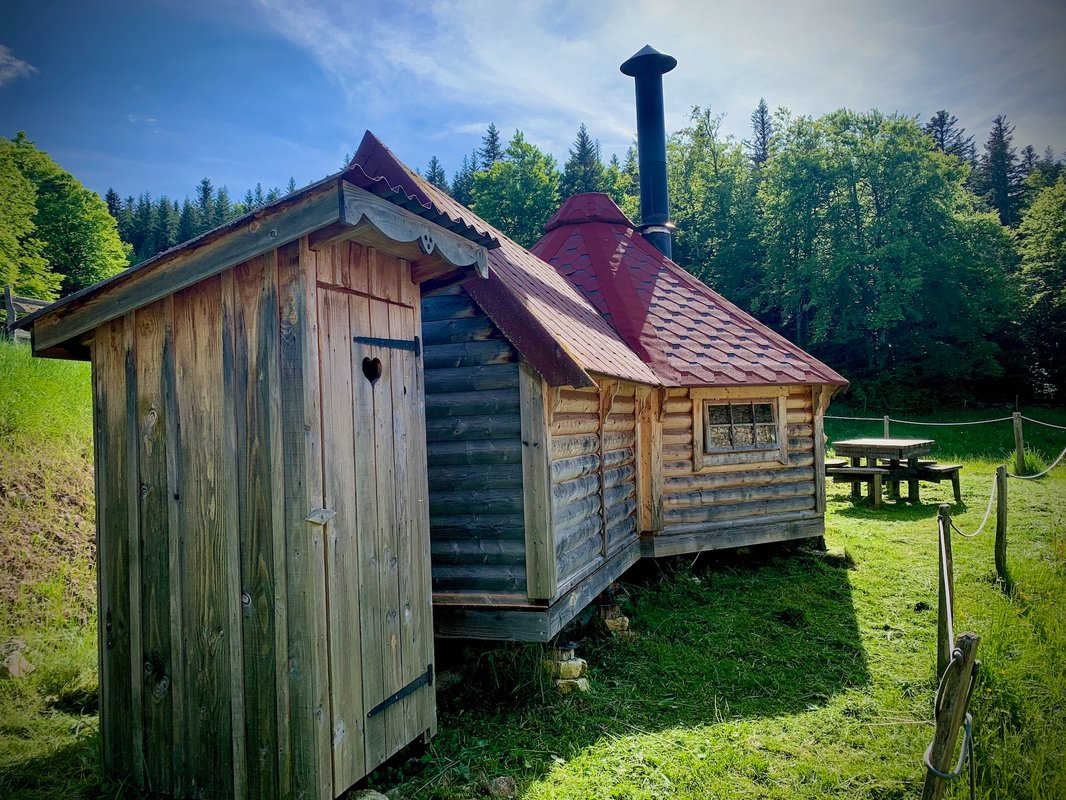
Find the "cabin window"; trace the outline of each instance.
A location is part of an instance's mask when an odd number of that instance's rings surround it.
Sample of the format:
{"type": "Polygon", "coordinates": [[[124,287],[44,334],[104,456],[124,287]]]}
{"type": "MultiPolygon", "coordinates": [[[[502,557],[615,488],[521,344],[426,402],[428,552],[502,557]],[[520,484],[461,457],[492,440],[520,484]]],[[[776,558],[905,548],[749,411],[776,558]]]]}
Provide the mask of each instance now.
{"type": "Polygon", "coordinates": [[[775,450],[779,448],[778,427],[775,413],[777,403],[772,400],[754,400],[735,402],[714,402],[708,401],[704,403],[704,453],[763,450],[775,450]]]}
{"type": "Polygon", "coordinates": [[[740,387],[706,388],[691,388],[688,395],[691,399],[692,449],[693,468],[698,472],[726,468],[731,465],[746,464],[788,463],[787,408],[788,387],[740,387]]]}

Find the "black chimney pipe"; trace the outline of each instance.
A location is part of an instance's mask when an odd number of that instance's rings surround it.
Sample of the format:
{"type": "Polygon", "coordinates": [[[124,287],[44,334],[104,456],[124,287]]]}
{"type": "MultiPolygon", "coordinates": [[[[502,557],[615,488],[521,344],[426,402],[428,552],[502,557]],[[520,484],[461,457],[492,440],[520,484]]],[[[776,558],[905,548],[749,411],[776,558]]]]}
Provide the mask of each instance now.
{"type": "Polygon", "coordinates": [[[621,73],[635,78],[638,144],[638,162],[640,179],[641,219],[640,231],[646,239],[669,258],[671,254],[671,234],[675,227],[670,221],[666,161],[666,143],[662,75],[674,69],[677,64],[676,59],[647,45],[620,66],[621,73]]]}

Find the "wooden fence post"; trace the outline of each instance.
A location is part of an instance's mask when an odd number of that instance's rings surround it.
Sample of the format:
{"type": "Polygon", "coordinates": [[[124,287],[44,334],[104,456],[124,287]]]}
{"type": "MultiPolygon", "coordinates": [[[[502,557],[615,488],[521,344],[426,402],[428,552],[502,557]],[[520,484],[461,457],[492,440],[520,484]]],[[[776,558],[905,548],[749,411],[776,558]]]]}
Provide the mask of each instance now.
{"type": "Polygon", "coordinates": [[[1023,430],[1021,413],[1017,411],[1013,413],[1013,425],[1015,444],[1015,474],[1022,475],[1025,469],[1025,458],[1023,430]]]}
{"type": "Polygon", "coordinates": [[[938,610],[937,677],[942,677],[951,659],[954,633],[953,606],[953,560],[951,546],[951,526],[950,505],[940,504],[938,514],[938,610]]]}
{"type": "Polygon", "coordinates": [[[15,321],[15,314],[12,296],[12,286],[9,284],[4,286],[4,297],[5,319],[4,325],[0,330],[0,338],[12,338],[12,326],[15,321]]]}
{"type": "Polygon", "coordinates": [[[890,419],[889,415],[884,415],[883,420],[883,435],[885,439],[890,438],[890,419]]]}
{"type": "MultiPolygon", "coordinates": [[[[960,634],[953,647],[960,653],[957,664],[945,678],[937,694],[934,711],[936,727],[933,740],[927,752],[928,763],[941,772],[952,772],[955,766],[953,755],[958,732],[964,721],[977,666],[976,656],[979,637],[971,633],[960,634]]],[[[926,800],[940,800],[948,782],[927,769],[921,799],[926,800]]]]}
{"type": "Polygon", "coordinates": [[[1006,555],[1007,555],[1007,474],[1006,467],[1002,465],[996,469],[996,492],[997,500],[995,546],[994,551],[996,572],[1003,585],[1005,591],[1011,591],[1011,583],[1008,571],[1006,555]]]}

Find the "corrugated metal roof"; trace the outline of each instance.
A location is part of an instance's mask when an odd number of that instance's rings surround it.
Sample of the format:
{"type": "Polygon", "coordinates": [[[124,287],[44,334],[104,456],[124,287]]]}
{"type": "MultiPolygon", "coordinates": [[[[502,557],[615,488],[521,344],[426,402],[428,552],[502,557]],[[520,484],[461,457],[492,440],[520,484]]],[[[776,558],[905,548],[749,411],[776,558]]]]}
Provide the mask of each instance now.
{"type": "Polygon", "coordinates": [[[547,232],[532,251],[553,266],[580,290],[666,385],[685,386],[813,384],[847,385],[843,377],[718,294],[670,260],[635,231],[632,223],[606,194],[589,193],[572,196],[545,227],[547,232]]]}
{"type": "Polygon", "coordinates": [[[353,163],[358,165],[372,178],[385,178],[391,186],[435,208],[454,221],[471,227],[499,241],[501,246],[489,252],[490,276],[488,280],[474,279],[463,286],[529,363],[553,385],[586,386],[594,385],[588,373],[596,373],[647,384],[660,383],[654,372],[626,343],[583,294],[553,268],[402,164],[381,142],[368,132],[353,163]]]}

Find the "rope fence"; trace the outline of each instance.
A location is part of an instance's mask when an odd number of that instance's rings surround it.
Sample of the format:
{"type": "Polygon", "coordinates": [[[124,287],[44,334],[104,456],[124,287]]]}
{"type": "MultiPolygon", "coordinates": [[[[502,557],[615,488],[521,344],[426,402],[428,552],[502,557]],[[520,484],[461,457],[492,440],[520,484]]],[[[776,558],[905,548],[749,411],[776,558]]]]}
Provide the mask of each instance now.
{"type": "Polygon", "coordinates": [[[883,436],[890,439],[890,427],[891,423],[915,426],[938,427],[961,427],[1012,422],[1015,442],[1014,462],[1015,470],[1010,476],[1014,478],[1033,479],[1045,476],[1066,457],[1066,447],[1045,471],[1035,475],[1023,475],[1025,468],[1025,445],[1023,421],[1043,426],[1052,429],[1066,431],[1066,426],[1059,425],[1023,415],[1019,412],[1014,412],[1011,416],[988,419],[959,422],[934,422],[898,419],[885,414],[882,418],[850,416],[825,415],[823,419],[875,423],[880,421],[883,425],[883,436]]]}

